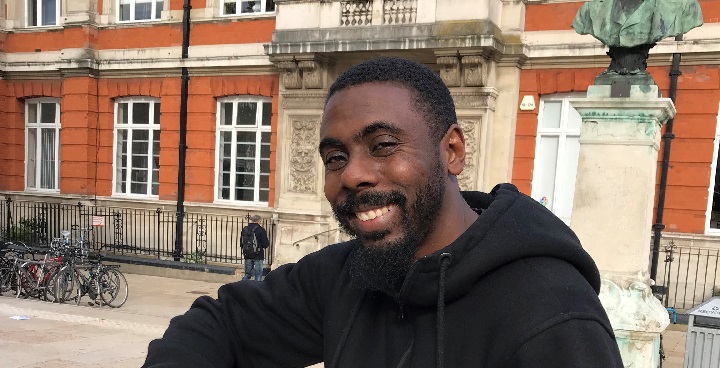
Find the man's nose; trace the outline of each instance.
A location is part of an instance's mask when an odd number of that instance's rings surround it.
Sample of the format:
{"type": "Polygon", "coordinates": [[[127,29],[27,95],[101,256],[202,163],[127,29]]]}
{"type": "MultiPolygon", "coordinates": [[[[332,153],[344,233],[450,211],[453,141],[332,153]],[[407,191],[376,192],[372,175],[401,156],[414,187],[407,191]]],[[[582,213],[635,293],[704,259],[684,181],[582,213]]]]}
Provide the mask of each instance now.
{"type": "Polygon", "coordinates": [[[341,175],[341,182],[343,187],[352,191],[373,187],[377,185],[378,175],[376,166],[372,159],[365,157],[355,157],[349,159],[341,175]]]}

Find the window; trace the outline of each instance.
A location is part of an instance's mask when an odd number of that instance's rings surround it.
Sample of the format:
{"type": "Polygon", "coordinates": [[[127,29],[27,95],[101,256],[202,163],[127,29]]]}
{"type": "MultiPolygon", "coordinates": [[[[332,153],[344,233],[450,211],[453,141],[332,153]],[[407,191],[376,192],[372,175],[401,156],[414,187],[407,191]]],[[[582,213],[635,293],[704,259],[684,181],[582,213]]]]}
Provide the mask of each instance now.
{"type": "Polygon", "coordinates": [[[47,99],[35,99],[26,101],[25,121],[26,153],[26,190],[59,190],[59,151],[60,107],[57,100],[47,99]]]}
{"type": "Polygon", "coordinates": [[[27,0],[27,8],[28,26],[46,26],[57,25],[60,11],[60,0],[27,0]]]}
{"type": "Polygon", "coordinates": [[[542,99],[540,106],[532,187],[532,197],[542,203],[557,216],[567,223],[570,223],[575,186],[579,153],[579,138],[581,122],[581,118],[575,109],[571,107],[568,98],[573,96],[564,94],[542,99]]]}
{"type": "Polygon", "coordinates": [[[270,147],[272,104],[269,98],[243,98],[237,97],[218,100],[217,137],[217,154],[218,158],[216,170],[217,201],[237,201],[255,204],[267,204],[269,193],[270,161],[270,147]]]}
{"type": "Polygon", "coordinates": [[[143,98],[117,99],[115,106],[115,137],[114,184],[115,194],[158,196],[160,123],[160,103],[155,99],[143,98]]]}
{"type": "Polygon", "coordinates": [[[708,206],[706,214],[706,233],[711,234],[720,235],[720,172],[718,172],[720,165],[719,151],[720,147],[720,111],[717,118],[716,132],[714,144],[714,150],[711,168],[711,178],[708,199],[708,206]]]}
{"type": "Polygon", "coordinates": [[[132,21],[155,20],[160,19],[164,4],[164,0],[118,0],[118,21],[132,21]]]}
{"type": "Polygon", "coordinates": [[[270,13],[275,12],[275,5],[274,0],[260,0],[256,1],[240,0],[223,0],[222,7],[223,15],[238,15],[258,13],[270,13]]]}

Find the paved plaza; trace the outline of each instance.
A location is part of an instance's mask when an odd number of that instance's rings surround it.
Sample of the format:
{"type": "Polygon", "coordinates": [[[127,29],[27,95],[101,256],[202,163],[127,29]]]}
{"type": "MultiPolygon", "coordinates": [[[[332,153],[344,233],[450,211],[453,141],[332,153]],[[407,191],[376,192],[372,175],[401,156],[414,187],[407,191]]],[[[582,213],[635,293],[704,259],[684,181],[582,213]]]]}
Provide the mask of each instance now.
{"type": "Polygon", "coordinates": [[[94,306],[67,304],[53,304],[36,300],[15,299],[7,295],[0,297],[0,358],[0,366],[8,368],[13,367],[70,367],[77,368],[100,367],[138,367],[143,363],[149,341],[162,335],[172,317],[185,312],[199,295],[210,295],[215,297],[220,283],[215,283],[131,274],[126,274],[130,290],[130,295],[126,304],[118,309],[94,306]],[[14,316],[28,317],[28,320],[13,320],[14,316]]]}
{"type": "MultiPolygon", "coordinates": [[[[172,317],[186,311],[194,299],[201,295],[216,296],[217,289],[223,283],[185,280],[153,276],[126,274],[131,294],[126,304],[118,309],[94,306],[67,304],[53,304],[36,300],[16,299],[7,295],[0,297],[0,366],[7,368],[27,368],[42,367],[65,368],[116,367],[123,368],[138,367],[143,363],[149,341],[162,335],[172,317]],[[10,318],[17,316],[29,317],[25,320],[17,320],[10,318]]],[[[662,368],[682,368],[685,343],[684,325],[671,325],[664,335],[664,345],[668,356],[662,368]]]]}

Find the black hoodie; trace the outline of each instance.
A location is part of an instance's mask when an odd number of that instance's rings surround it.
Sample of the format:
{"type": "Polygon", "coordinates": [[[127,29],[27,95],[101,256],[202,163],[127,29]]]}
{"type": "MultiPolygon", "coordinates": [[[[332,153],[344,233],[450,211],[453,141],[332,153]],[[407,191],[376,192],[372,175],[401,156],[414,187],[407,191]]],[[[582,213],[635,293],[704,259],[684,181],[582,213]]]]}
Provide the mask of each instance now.
{"type": "Polygon", "coordinates": [[[490,194],[475,192],[462,193],[466,200],[481,216],[455,241],[440,251],[419,259],[410,270],[397,299],[381,293],[361,290],[352,283],[348,271],[348,260],[359,245],[357,241],[332,245],[305,257],[295,264],[284,265],[271,272],[263,282],[243,281],[220,287],[218,299],[200,297],[186,314],[173,319],[163,338],[150,343],[145,367],[301,367],[323,361],[326,367],[622,367],[620,356],[608,318],[597,297],[601,282],[596,266],[569,228],[545,208],[508,183],[496,186],[490,194]]]}

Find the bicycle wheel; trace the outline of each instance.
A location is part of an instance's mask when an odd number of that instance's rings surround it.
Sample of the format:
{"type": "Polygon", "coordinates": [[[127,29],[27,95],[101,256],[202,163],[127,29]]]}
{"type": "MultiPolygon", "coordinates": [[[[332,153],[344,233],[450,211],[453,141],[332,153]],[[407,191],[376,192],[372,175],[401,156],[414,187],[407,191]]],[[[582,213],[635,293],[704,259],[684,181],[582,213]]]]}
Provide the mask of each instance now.
{"type": "Polygon", "coordinates": [[[81,274],[79,270],[75,269],[73,273],[75,280],[76,292],[74,297],[76,305],[79,305],[81,300],[83,296],[88,294],[88,291],[90,287],[90,281],[81,274]]]}
{"type": "Polygon", "coordinates": [[[35,297],[37,290],[34,286],[35,282],[35,279],[31,272],[24,268],[18,270],[16,281],[16,297],[21,298],[35,297]]]}
{"type": "Polygon", "coordinates": [[[54,287],[53,278],[60,268],[57,265],[49,266],[47,264],[40,266],[41,271],[39,272],[38,289],[38,298],[45,301],[51,302],[55,302],[56,296],[53,290],[54,287]]]}
{"type": "Polygon", "coordinates": [[[0,269],[0,296],[2,293],[9,292],[15,288],[17,284],[17,275],[18,273],[14,267],[10,266],[10,267],[0,269]]]}
{"type": "Polygon", "coordinates": [[[0,265],[0,295],[5,292],[11,291],[11,285],[13,278],[14,273],[13,268],[11,263],[0,259],[0,262],[2,262],[2,265],[0,265]]]}
{"type": "Polygon", "coordinates": [[[100,272],[98,276],[98,285],[101,299],[103,300],[105,304],[113,308],[118,308],[125,304],[127,300],[129,292],[128,284],[123,274],[118,270],[114,268],[107,268],[100,272]]]}
{"type": "Polygon", "coordinates": [[[75,290],[75,279],[73,270],[68,267],[60,268],[54,272],[49,281],[48,287],[46,290],[46,300],[58,303],[63,303],[71,299],[75,290]]]}

